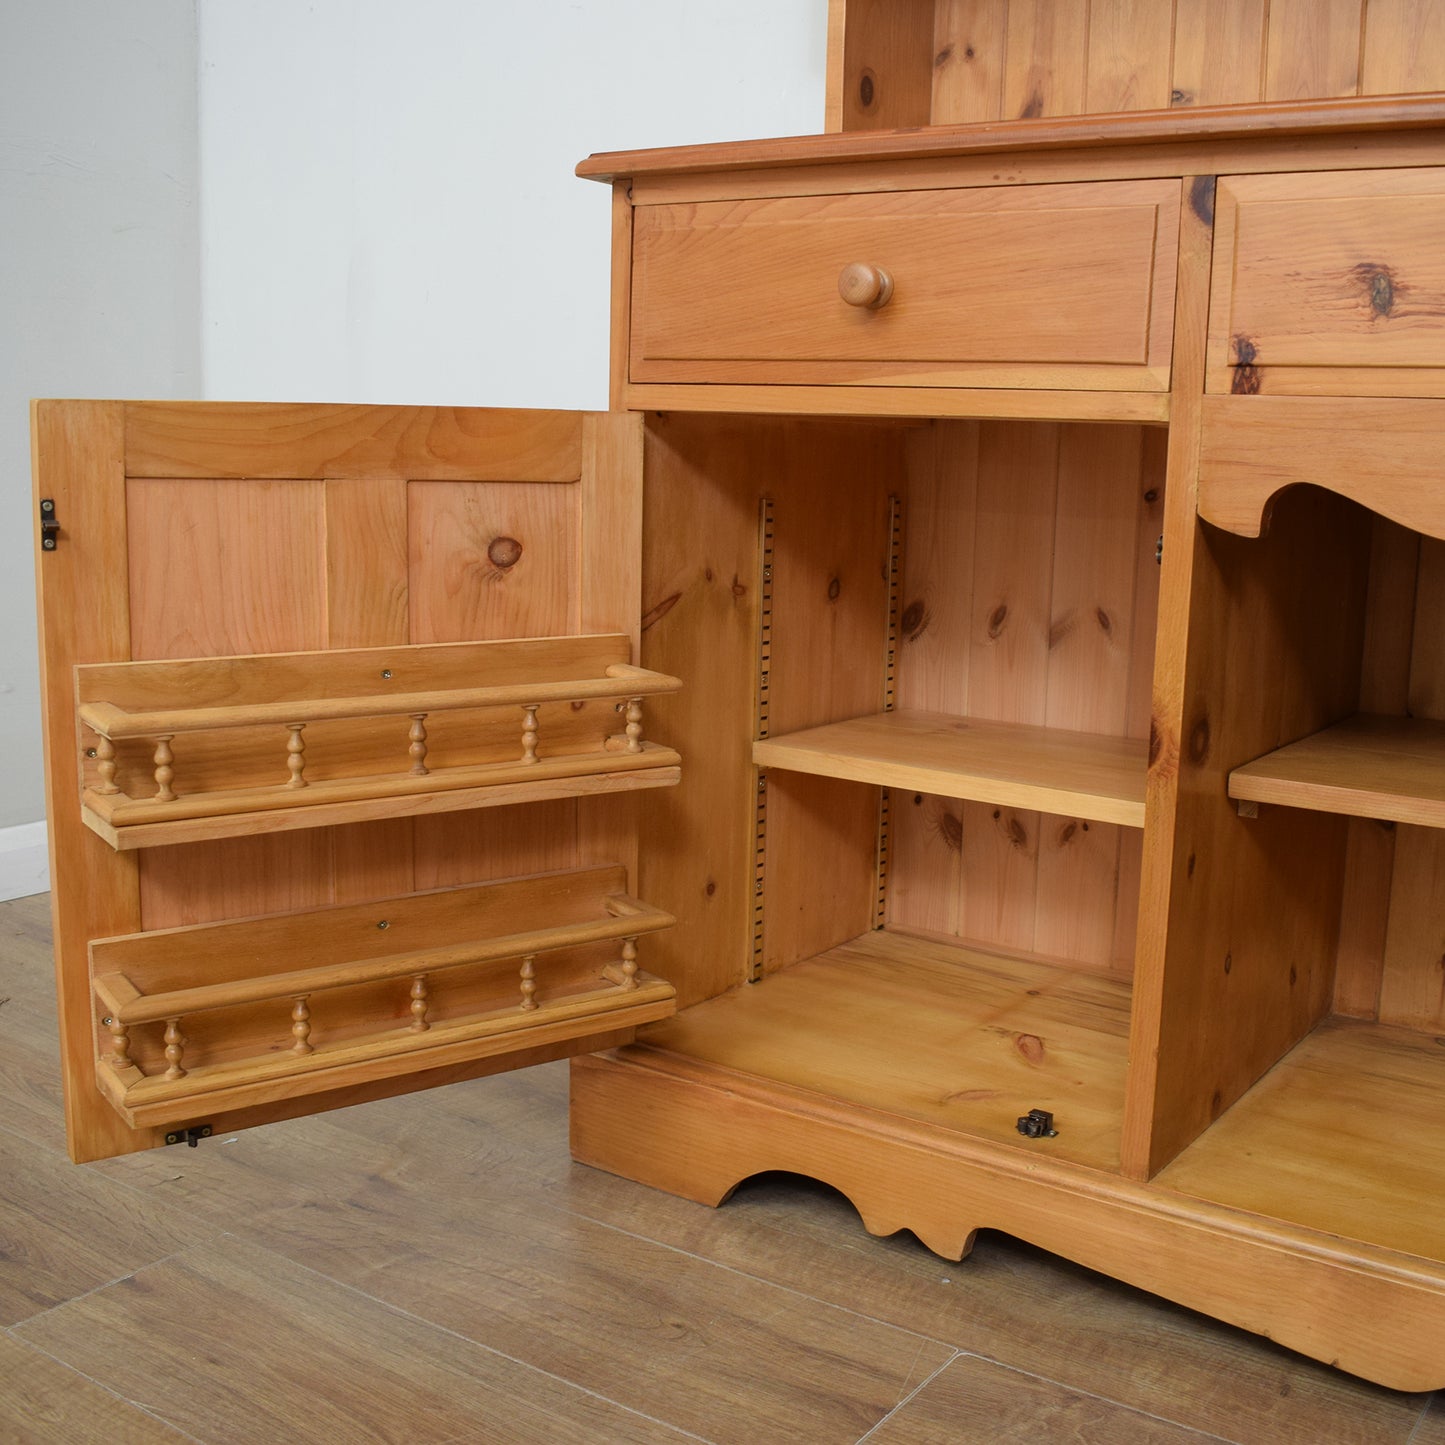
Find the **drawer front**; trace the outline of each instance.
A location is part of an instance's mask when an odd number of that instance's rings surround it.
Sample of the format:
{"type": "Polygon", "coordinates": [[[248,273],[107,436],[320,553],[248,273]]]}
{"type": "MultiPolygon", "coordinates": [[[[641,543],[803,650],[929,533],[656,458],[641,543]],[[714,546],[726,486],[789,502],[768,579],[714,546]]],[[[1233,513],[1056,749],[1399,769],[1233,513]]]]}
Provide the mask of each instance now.
{"type": "Polygon", "coordinates": [[[633,382],[686,382],[969,386],[1156,391],[1168,389],[1180,181],[1150,180],[639,206],[635,212],[630,377],[633,382]],[[855,264],[886,274],[892,290],[880,304],[849,304],[840,293],[840,274],[855,264]]]}
{"type": "Polygon", "coordinates": [[[1220,182],[1217,199],[1207,387],[1213,392],[1428,397],[1445,394],[1445,169],[1234,177],[1220,182]]]}

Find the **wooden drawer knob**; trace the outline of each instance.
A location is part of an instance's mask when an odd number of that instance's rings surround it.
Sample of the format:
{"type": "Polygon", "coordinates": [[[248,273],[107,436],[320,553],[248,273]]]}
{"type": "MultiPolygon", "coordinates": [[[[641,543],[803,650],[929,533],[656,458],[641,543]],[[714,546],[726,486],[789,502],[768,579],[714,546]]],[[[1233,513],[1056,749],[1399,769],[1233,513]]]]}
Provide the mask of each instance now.
{"type": "Polygon", "coordinates": [[[893,281],[888,272],[881,267],[863,262],[852,262],[845,266],[839,275],[838,288],[840,296],[848,305],[863,308],[878,309],[887,304],[893,292],[893,281]]]}

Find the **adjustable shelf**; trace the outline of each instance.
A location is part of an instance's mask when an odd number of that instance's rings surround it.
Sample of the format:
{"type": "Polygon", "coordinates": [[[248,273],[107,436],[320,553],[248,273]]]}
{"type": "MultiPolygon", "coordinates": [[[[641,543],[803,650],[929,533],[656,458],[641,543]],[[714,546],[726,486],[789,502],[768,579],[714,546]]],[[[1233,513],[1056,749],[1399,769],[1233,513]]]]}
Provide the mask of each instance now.
{"type": "Polygon", "coordinates": [[[95,940],[90,947],[93,993],[110,1052],[96,1063],[100,1088],[132,1127],[169,1126],[218,1112],[632,1027],[674,1013],[674,987],[638,969],[637,940],[674,923],[672,916],[626,895],[624,868],[608,865],[310,911],[95,940]]]}
{"type": "Polygon", "coordinates": [[[1088,820],[1142,828],[1147,762],[1145,741],[920,712],[897,711],[861,717],[755,742],[752,757],[758,766],[858,781],[943,796],[1035,810],[1088,820]]]}
{"type": "Polygon", "coordinates": [[[1228,795],[1241,803],[1241,813],[1249,813],[1262,803],[1440,828],[1445,826],[1445,722],[1362,714],[1348,719],[1231,771],[1228,795]]]}
{"type": "Polygon", "coordinates": [[[678,679],[632,666],[627,636],[605,635],[84,666],[76,668],[83,751],[83,818],[90,828],[118,849],[669,785],[680,777],[678,753],[642,740],[642,699],[679,690],[678,679]]]}

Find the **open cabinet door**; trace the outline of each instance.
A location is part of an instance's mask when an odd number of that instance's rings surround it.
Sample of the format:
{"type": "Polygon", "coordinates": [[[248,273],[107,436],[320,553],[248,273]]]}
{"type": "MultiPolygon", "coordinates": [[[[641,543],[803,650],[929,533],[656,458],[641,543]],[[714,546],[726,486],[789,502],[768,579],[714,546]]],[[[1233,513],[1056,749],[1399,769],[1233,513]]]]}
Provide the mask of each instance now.
{"type": "Polygon", "coordinates": [[[644,739],[644,700],[680,684],[638,667],[642,419],[633,415],[401,407],[40,401],[33,411],[43,695],[57,983],[70,1152],[78,1162],[612,1046],[674,1009],[672,986],[638,968],[638,942],[673,920],[631,895],[637,852],[632,793],[678,781],[678,754],[644,739]]]}

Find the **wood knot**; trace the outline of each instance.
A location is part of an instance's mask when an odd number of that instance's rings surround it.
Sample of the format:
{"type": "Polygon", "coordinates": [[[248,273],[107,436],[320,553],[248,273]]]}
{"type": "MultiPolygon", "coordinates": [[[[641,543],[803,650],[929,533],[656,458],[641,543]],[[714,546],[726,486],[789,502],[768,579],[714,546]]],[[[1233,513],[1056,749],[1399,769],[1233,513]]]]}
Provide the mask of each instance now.
{"type": "Polygon", "coordinates": [[[1192,93],[1181,89],[1176,88],[1171,90],[1170,97],[1170,102],[1171,106],[1190,105],[1193,101],[1192,93]]]}
{"type": "Polygon", "coordinates": [[[1016,1049],[1023,1058],[1031,1064],[1038,1065],[1044,1061],[1046,1051],[1043,1041],[1036,1035],[1024,1033],[1016,1034],[1014,1041],[1016,1049]]]}
{"type": "Polygon", "coordinates": [[[742,584],[737,574],[735,572],[731,587],[732,594],[736,600],[740,600],[746,595],[747,591],[746,585],[742,584]]]}
{"type": "Polygon", "coordinates": [[[1257,364],[1258,353],[1256,344],[1247,336],[1237,335],[1232,339],[1236,360],[1231,386],[1232,394],[1250,395],[1259,394],[1261,379],[1257,364]]]}
{"type": "Polygon", "coordinates": [[[709,879],[705,887],[705,896],[709,898],[713,897],[716,893],[717,889],[716,881],[709,879]]]}
{"type": "Polygon", "coordinates": [[[1196,854],[1191,852],[1188,856],[1186,866],[1186,878],[1192,879],[1195,872],[1197,861],[1196,854]]]}
{"type": "Polygon", "coordinates": [[[673,609],[680,599],[681,593],[677,592],[667,597],[650,609],[645,612],[641,621],[641,630],[646,631],[673,609]]]}
{"type": "Polygon", "coordinates": [[[1197,721],[1190,733],[1189,746],[1189,760],[1196,765],[1202,765],[1208,758],[1210,750],[1211,730],[1208,718],[1204,717],[1197,721]]]}
{"type": "Polygon", "coordinates": [[[962,853],[963,825],[960,817],[944,810],[938,819],[938,833],[949,852],[962,853]]]}
{"type": "Polygon", "coordinates": [[[1148,742],[1148,766],[1153,767],[1157,761],[1162,751],[1163,739],[1156,722],[1151,717],[1148,742]]]}
{"type": "Polygon", "coordinates": [[[1028,831],[1016,815],[1010,815],[1004,827],[1005,834],[1010,844],[1021,851],[1026,851],[1029,843],[1028,831]]]}
{"type": "Polygon", "coordinates": [[[1064,846],[1071,842],[1077,830],[1078,824],[1073,820],[1068,820],[1060,827],[1057,840],[1060,847],[1064,846]]]}
{"type": "Polygon", "coordinates": [[[1095,611],[1095,618],[1101,630],[1106,636],[1110,636],[1112,632],[1112,622],[1110,617],[1106,610],[1101,607],[1097,607],[1095,611]]]}
{"type": "Polygon", "coordinates": [[[830,601],[836,601],[840,594],[841,590],[841,585],[840,580],[836,575],[830,579],[827,589],[827,596],[830,601]]]}
{"type": "Polygon", "coordinates": [[[1026,119],[1039,118],[1043,112],[1043,98],[1041,93],[1036,87],[1029,95],[1019,113],[1019,119],[1026,119]]]}
{"type": "Polygon", "coordinates": [[[934,56],[934,64],[935,68],[940,68],[946,65],[952,57],[954,53],[954,48],[952,44],[948,44],[934,56]]]}
{"type": "Polygon", "coordinates": [[[906,606],[900,618],[900,628],[905,638],[910,641],[915,640],[926,630],[930,619],[922,599],[917,599],[906,606]]]}
{"type": "Polygon", "coordinates": [[[1153,505],[1158,499],[1159,495],[1158,489],[1150,487],[1143,494],[1143,501],[1147,504],[1153,505]]]}
{"type": "Polygon", "coordinates": [[[516,539],[509,536],[497,536],[492,539],[487,548],[487,556],[492,565],[499,570],[506,571],[514,567],[523,555],[523,545],[516,539]]]}
{"type": "Polygon", "coordinates": [[[860,104],[865,110],[869,109],[874,105],[876,94],[875,76],[872,71],[865,69],[860,78],[858,91],[860,104]]]}
{"type": "Polygon", "coordinates": [[[997,640],[1004,628],[1008,614],[1008,608],[1006,603],[1001,603],[990,613],[987,623],[987,632],[990,639],[997,640]]]}
{"type": "Polygon", "coordinates": [[[1226,953],[1223,966],[1225,975],[1230,975],[1232,971],[1232,953],[1226,953]]]}
{"type": "Polygon", "coordinates": [[[1351,274],[1361,289],[1364,301],[1373,319],[1391,315],[1398,287],[1390,266],[1378,263],[1361,263],[1352,268],[1351,274]]]}
{"type": "Polygon", "coordinates": [[[1189,197],[1191,209],[1195,215],[1204,225],[1213,226],[1215,211],[1216,177],[1212,176],[1196,176],[1191,184],[1189,197]]]}

